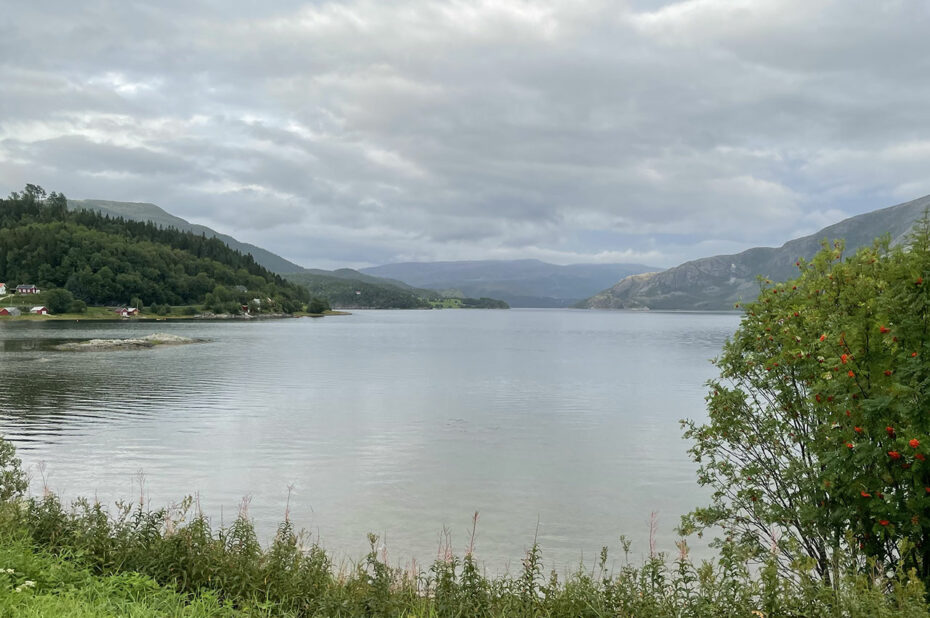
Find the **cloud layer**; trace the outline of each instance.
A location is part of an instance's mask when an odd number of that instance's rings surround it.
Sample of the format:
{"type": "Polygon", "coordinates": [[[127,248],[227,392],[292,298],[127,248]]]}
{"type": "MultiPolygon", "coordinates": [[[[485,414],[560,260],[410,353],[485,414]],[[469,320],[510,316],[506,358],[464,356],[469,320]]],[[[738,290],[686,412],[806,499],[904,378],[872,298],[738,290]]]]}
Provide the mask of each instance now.
{"type": "Polygon", "coordinates": [[[330,267],[407,260],[535,257],[555,262],[635,261],[664,266],[700,256],[781,242],[848,216],[930,193],[930,57],[925,48],[930,8],[918,1],[687,0],[675,3],[626,1],[347,2],[275,3],[272,10],[250,2],[89,2],[16,3],[0,21],[0,188],[10,192],[31,181],[73,197],[153,202],[180,216],[258,244],[309,267],[330,267]]]}

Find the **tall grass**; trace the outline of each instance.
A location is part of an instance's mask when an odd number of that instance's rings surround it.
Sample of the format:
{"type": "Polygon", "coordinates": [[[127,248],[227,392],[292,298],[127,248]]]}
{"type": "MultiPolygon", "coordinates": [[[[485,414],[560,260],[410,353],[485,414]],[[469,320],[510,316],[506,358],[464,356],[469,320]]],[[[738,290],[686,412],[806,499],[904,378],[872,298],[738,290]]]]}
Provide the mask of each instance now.
{"type": "Polygon", "coordinates": [[[506,616],[600,617],[605,616],[680,617],[727,616],[930,616],[922,583],[914,574],[851,567],[830,587],[815,576],[812,564],[798,560],[787,573],[773,559],[758,562],[736,544],[724,542],[715,560],[694,563],[683,541],[674,560],[653,550],[641,564],[629,562],[630,543],[621,537],[624,553],[621,567],[613,568],[605,547],[593,569],[579,568],[565,577],[545,569],[541,547],[534,542],[516,574],[493,577],[483,575],[472,543],[462,558],[448,550],[427,569],[393,567],[378,550],[378,536],[369,535],[370,552],[357,564],[337,569],[324,549],[297,531],[286,516],[268,547],[263,547],[244,508],[230,525],[215,529],[188,498],[178,508],[150,510],[140,502],[116,504],[112,509],[82,499],[66,506],[52,493],[25,499],[17,462],[0,444],[0,530],[0,615],[130,615],[225,616],[229,615],[489,617],[506,616]]]}
{"type": "MultiPolygon", "coordinates": [[[[674,561],[658,553],[636,565],[626,560],[618,570],[611,570],[606,547],[594,569],[579,569],[565,577],[544,570],[541,548],[534,543],[517,574],[491,578],[484,576],[472,550],[460,557],[447,553],[425,570],[402,569],[388,564],[378,550],[378,537],[370,535],[370,551],[360,563],[337,571],[325,550],[296,532],[289,520],[282,523],[268,548],[260,545],[251,521],[243,513],[228,527],[214,529],[204,516],[187,511],[149,510],[138,504],[122,504],[110,512],[101,505],[80,499],[66,509],[55,495],[7,501],[0,508],[0,563],[14,549],[27,546],[43,556],[56,556],[94,579],[93,588],[113,603],[126,596],[120,591],[149,591],[155,596],[141,596],[145,603],[178,603],[178,598],[197,610],[223,616],[235,610],[251,614],[314,616],[751,616],[754,611],[766,616],[929,616],[923,586],[913,574],[850,571],[834,587],[824,586],[802,562],[788,576],[778,571],[774,562],[756,564],[735,545],[724,545],[717,559],[695,564],[683,550],[674,561]],[[179,597],[162,597],[166,589],[179,597]]],[[[0,607],[18,597],[7,590],[0,607]]]]}

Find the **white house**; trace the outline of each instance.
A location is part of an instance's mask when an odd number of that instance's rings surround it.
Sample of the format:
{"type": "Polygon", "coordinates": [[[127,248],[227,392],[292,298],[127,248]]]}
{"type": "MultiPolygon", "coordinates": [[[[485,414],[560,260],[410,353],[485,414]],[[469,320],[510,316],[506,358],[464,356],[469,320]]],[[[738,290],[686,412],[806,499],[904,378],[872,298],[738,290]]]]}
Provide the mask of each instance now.
{"type": "Polygon", "coordinates": [[[6,284],[1,282],[0,283],[0,294],[6,294],[7,292],[6,284]]]}

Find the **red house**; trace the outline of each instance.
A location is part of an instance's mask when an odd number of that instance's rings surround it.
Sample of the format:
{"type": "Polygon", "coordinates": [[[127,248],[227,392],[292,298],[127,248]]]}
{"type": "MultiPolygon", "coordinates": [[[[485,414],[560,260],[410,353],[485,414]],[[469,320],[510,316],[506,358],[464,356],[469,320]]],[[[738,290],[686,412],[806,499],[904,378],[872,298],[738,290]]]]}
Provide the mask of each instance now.
{"type": "Polygon", "coordinates": [[[16,287],[16,294],[36,294],[41,291],[34,285],[30,284],[21,284],[16,287]]]}
{"type": "Polygon", "coordinates": [[[139,309],[134,307],[127,308],[122,308],[115,310],[119,315],[123,317],[127,317],[134,316],[139,314],[139,309]]]}
{"type": "Polygon", "coordinates": [[[43,315],[48,315],[48,311],[47,307],[43,306],[35,306],[30,309],[30,314],[43,315]]]}

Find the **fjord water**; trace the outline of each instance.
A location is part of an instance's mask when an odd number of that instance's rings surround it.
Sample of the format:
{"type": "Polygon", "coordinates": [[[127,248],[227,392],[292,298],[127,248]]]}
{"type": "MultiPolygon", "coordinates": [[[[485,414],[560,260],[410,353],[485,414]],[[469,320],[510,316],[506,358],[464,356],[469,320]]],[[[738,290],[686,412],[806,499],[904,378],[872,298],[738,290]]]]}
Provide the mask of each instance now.
{"type": "Polygon", "coordinates": [[[367,532],[380,534],[391,563],[434,560],[444,529],[459,555],[467,548],[473,511],[480,511],[475,555],[493,572],[515,567],[536,534],[548,567],[569,568],[583,558],[589,563],[604,544],[616,549],[621,533],[634,539],[634,554],[646,553],[650,513],[658,512],[658,549],[674,552],[674,528],[680,515],[703,501],[678,423],[683,417],[704,418],[704,381],[715,374],[710,362],[739,322],[736,314],[516,310],[360,311],[348,316],[255,322],[73,323],[14,322],[0,325],[0,431],[15,443],[38,493],[44,484],[67,499],[83,495],[106,503],[143,497],[157,508],[193,494],[215,525],[229,522],[249,495],[248,511],[266,542],[284,515],[291,486],[290,517],[341,560],[364,556],[367,532]],[[60,352],[52,346],[67,340],[132,337],[156,332],[210,339],[208,343],[134,351],[60,352]]]}

